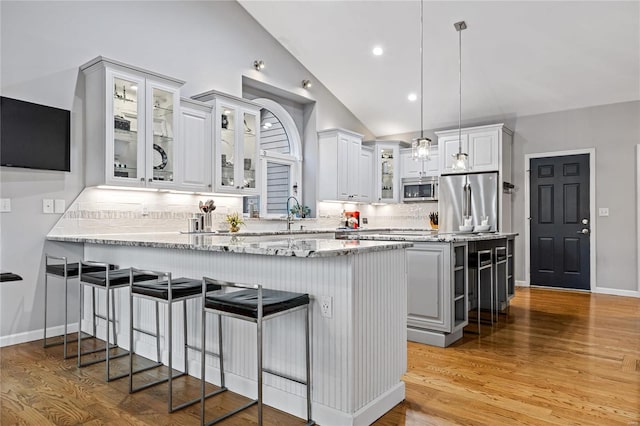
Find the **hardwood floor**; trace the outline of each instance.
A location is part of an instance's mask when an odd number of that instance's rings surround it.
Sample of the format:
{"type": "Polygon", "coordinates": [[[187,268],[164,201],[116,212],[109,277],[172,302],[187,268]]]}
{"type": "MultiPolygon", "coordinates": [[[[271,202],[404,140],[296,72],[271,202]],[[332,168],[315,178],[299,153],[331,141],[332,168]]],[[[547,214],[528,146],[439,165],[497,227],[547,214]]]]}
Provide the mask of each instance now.
{"type": "MultiPolygon", "coordinates": [[[[521,424],[640,425],[640,299],[541,289],[518,289],[507,318],[501,315],[499,325],[483,326],[481,335],[468,334],[451,347],[443,349],[412,343],[408,343],[408,371],[404,378],[406,385],[406,400],[376,422],[379,426],[402,425],[444,425],[453,424],[476,425],[521,424]]],[[[199,404],[170,415],[166,414],[166,384],[129,396],[126,379],[105,384],[103,363],[77,370],[74,360],[63,360],[61,346],[43,349],[39,341],[0,349],[0,425],[45,425],[49,424],[132,425],[198,424],[199,404]]],[[[265,411],[265,425],[289,425],[304,424],[301,420],[267,407],[265,411]]],[[[199,392],[199,381],[188,378],[175,381],[177,398],[186,398],[199,392]]],[[[220,424],[226,425],[255,424],[255,407],[220,424]]],[[[215,399],[224,409],[241,404],[245,399],[236,395],[215,399]]],[[[208,415],[214,416],[214,401],[207,403],[208,415]]]]}

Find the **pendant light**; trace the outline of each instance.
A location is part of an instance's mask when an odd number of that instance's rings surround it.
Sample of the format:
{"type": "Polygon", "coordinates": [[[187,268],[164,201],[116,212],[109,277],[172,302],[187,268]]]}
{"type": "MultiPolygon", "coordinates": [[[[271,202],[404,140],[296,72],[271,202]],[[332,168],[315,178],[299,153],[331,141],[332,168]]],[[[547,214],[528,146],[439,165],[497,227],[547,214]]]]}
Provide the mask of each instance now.
{"type": "Polygon", "coordinates": [[[462,47],[461,38],[461,34],[463,30],[467,29],[466,21],[461,21],[454,24],[454,26],[459,35],[459,149],[457,154],[453,154],[454,160],[453,159],[452,170],[461,171],[469,170],[468,159],[468,154],[462,152],[461,123],[462,94],[462,65],[461,61],[462,55],[461,51],[462,47]]]}
{"type": "Polygon", "coordinates": [[[423,95],[424,89],[423,90],[424,70],[424,50],[423,46],[424,38],[423,34],[424,28],[424,19],[423,14],[424,0],[421,0],[420,6],[420,101],[421,105],[420,112],[420,137],[413,140],[412,143],[412,158],[416,161],[423,161],[429,158],[431,145],[431,139],[424,137],[424,130],[423,119],[424,115],[423,111],[424,107],[423,95]]]}

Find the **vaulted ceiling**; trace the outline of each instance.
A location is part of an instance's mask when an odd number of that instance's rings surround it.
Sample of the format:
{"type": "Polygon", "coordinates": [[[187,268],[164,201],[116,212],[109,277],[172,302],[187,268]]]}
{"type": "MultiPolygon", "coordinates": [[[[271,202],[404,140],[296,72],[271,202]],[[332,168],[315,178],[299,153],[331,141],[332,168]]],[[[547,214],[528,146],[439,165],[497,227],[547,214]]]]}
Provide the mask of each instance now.
{"type": "MultiPolygon", "coordinates": [[[[436,129],[458,124],[458,34],[452,24],[464,19],[469,27],[462,34],[462,115],[465,122],[513,117],[640,99],[640,2],[586,1],[465,1],[425,1],[424,6],[424,129],[436,129]]],[[[407,98],[409,93],[420,93],[420,1],[261,1],[239,0],[241,5],[377,136],[414,132],[420,129],[420,99],[411,103],[407,98]],[[384,48],[383,56],[373,56],[372,50],[375,45],[384,48]]]]}

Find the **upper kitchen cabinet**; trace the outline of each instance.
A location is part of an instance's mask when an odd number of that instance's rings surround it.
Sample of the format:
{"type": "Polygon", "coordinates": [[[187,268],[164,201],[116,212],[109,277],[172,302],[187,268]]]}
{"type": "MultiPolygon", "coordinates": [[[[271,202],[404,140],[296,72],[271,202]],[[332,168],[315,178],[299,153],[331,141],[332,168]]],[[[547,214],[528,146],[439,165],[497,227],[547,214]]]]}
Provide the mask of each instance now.
{"type": "Polygon", "coordinates": [[[360,181],[362,177],[360,173],[362,135],[343,129],[329,129],[318,132],[318,198],[322,200],[345,201],[359,202],[364,201],[360,195],[361,191],[360,181]]]}
{"type": "Polygon", "coordinates": [[[398,203],[400,200],[400,171],[401,167],[400,152],[400,148],[409,145],[403,141],[365,141],[364,144],[374,147],[374,173],[373,177],[374,181],[374,202],[383,203],[398,203]]]}
{"type": "Polygon", "coordinates": [[[182,98],[181,103],[180,125],[181,133],[180,141],[186,149],[180,151],[178,158],[181,173],[177,174],[177,187],[182,190],[202,192],[212,192],[212,163],[213,159],[212,150],[213,142],[212,105],[190,99],[182,98]]]}
{"type": "Polygon", "coordinates": [[[214,171],[215,175],[214,182],[216,192],[232,193],[242,195],[259,195],[260,190],[259,179],[260,175],[259,170],[260,106],[248,100],[231,96],[215,91],[211,91],[191,97],[194,99],[214,105],[215,113],[214,128],[214,171]]]}
{"type": "MultiPolygon", "coordinates": [[[[469,165],[472,172],[478,172],[497,171],[501,172],[506,180],[511,181],[511,156],[513,133],[501,123],[493,125],[483,126],[462,129],[461,138],[462,151],[469,154],[469,165]]],[[[440,149],[440,174],[465,173],[468,171],[458,171],[452,169],[453,157],[458,151],[460,138],[458,129],[436,132],[440,149]]]]}
{"type": "Polygon", "coordinates": [[[359,170],[359,190],[358,195],[359,201],[368,203],[374,201],[374,191],[371,177],[374,175],[374,148],[364,147],[361,148],[359,170]]]}
{"type": "Polygon", "coordinates": [[[90,186],[102,184],[166,188],[177,188],[176,179],[179,174],[178,159],[184,147],[180,138],[180,112],[179,89],[185,82],[101,57],[97,57],[80,68],[85,74],[86,91],[85,106],[86,140],[86,184],[90,186]]]}
{"type": "MultiPolygon", "coordinates": [[[[400,149],[401,179],[412,179],[424,177],[436,177],[440,175],[439,162],[440,161],[439,148],[437,145],[431,145],[429,156],[427,159],[415,159],[412,154],[412,149],[400,149]]],[[[457,151],[457,144],[456,146],[456,153],[457,151]]]]}

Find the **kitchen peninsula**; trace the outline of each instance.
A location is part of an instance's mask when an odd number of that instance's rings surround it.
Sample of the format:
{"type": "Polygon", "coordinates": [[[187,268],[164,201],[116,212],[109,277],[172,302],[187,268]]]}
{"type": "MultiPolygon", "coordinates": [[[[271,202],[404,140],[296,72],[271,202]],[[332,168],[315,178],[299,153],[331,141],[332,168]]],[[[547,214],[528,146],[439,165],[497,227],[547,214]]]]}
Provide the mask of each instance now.
{"type": "MultiPolygon", "coordinates": [[[[152,233],[73,235],[54,231],[47,236],[50,241],[84,244],[84,259],[172,272],[173,276],[201,277],[208,276],[223,280],[259,284],[274,289],[309,293],[312,298],[312,394],[313,418],[320,424],[342,425],[369,424],[404,399],[405,393],[401,377],[406,371],[406,280],[405,267],[407,242],[353,241],[313,238],[292,239],[277,234],[267,237],[232,235],[195,235],[176,232],[152,233]],[[329,312],[321,313],[320,300],[330,305],[329,312]]],[[[281,317],[270,321],[265,330],[265,367],[294,377],[304,377],[304,321],[281,317]]],[[[246,389],[255,389],[255,330],[238,321],[224,321],[225,336],[230,336],[225,357],[228,388],[238,393],[247,393],[246,389]]],[[[304,387],[265,374],[265,403],[304,418],[304,387]]],[[[128,304],[122,295],[117,304],[120,342],[127,342],[128,304]]],[[[199,324],[200,300],[190,300],[187,306],[190,324],[199,324]]],[[[152,305],[138,301],[143,323],[153,324],[152,305]]],[[[218,384],[218,362],[212,359],[207,367],[207,380],[218,384]]],[[[138,353],[153,359],[154,348],[138,341],[138,353]]],[[[199,347],[199,332],[195,326],[189,326],[189,343],[199,347]]],[[[199,353],[192,351],[189,356],[190,371],[199,371],[199,353]]],[[[179,345],[175,345],[174,359],[181,360],[179,345]]],[[[213,334],[209,337],[213,347],[216,341],[213,334]]]]}
{"type": "Polygon", "coordinates": [[[389,232],[370,232],[344,233],[337,237],[361,241],[367,240],[382,241],[413,242],[413,247],[407,249],[407,340],[443,347],[448,346],[462,337],[464,328],[469,324],[469,311],[475,312],[478,333],[480,329],[480,311],[491,311],[491,322],[499,311],[506,310],[515,290],[515,281],[513,271],[515,233],[437,233],[429,231],[393,231],[389,232]]]}

